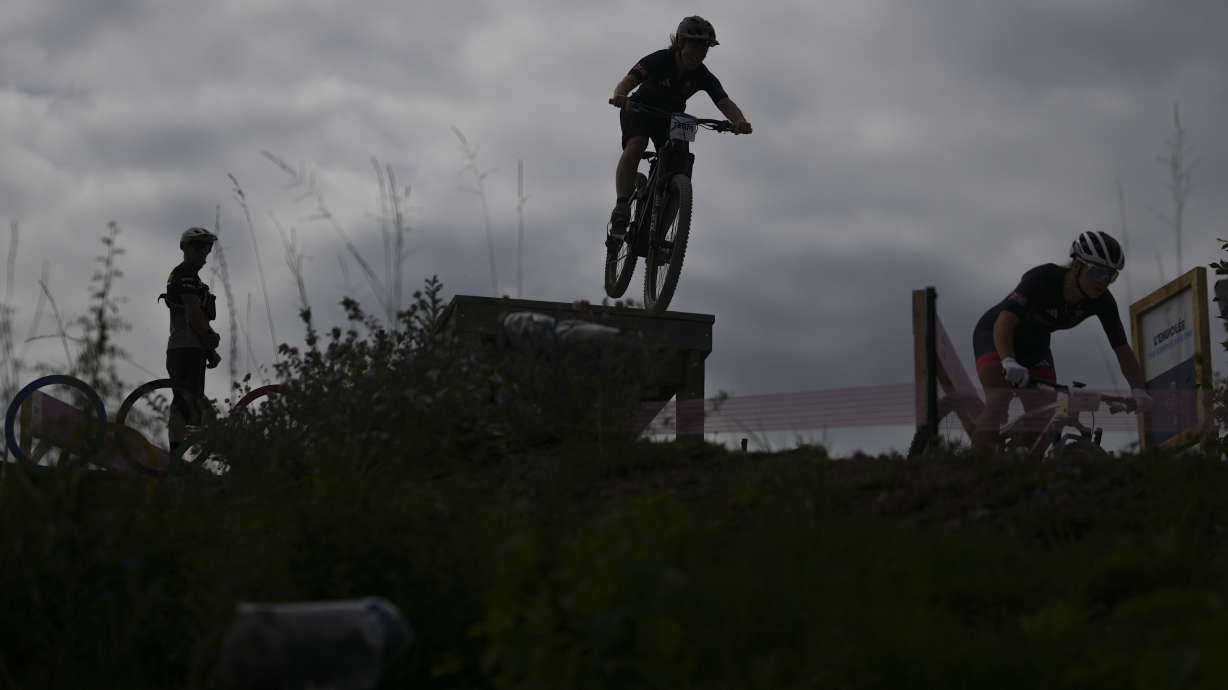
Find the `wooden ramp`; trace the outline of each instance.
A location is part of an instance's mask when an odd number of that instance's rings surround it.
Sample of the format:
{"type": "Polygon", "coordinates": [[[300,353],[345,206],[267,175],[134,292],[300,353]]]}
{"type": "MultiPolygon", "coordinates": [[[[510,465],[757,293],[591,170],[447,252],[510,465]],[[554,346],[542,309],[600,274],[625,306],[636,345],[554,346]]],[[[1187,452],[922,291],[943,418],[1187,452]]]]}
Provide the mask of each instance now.
{"type": "Polygon", "coordinates": [[[645,381],[641,398],[644,404],[642,413],[635,421],[635,432],[643,432],[670,399],[677,397],[676,437],[703,437],[704,428],[705,360],[712,350],[712,331],[715,315],[680,312],[652,314],[641,309],[574,303],[458,295],[449,303],[442,320],[442,330],[490,347],[496,346],[499,319],[509,313],[527,311],[544,314],[558,320],[577,319],[614,327],[626,332],[639,332],[653,355],[665,363],[655,380],[645,381]]]}

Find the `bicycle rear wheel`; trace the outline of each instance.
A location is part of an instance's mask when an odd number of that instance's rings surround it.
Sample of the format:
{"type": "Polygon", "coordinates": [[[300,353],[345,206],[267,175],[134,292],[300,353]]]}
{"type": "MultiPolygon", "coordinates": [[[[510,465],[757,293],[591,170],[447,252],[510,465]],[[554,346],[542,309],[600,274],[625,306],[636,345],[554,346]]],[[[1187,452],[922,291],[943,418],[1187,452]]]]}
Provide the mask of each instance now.
{"type": "Polygon", "coordinates": [[[665,196],[664,206],[660,214],[658,227],[654,228],[646,262],[644,289],[645,308],[654,313],[662,313],[667,309],[676,289],[686,251],[692,214],[692,190],[690,178],[683,174],[676,174],[669,181],[665,196]]]}
{"type": "Polygon", "coordinates": [[[640,219],[648,205],[643,189],[647,184],[647,177],[642,173],[637,173],[631,202],[632,206],[631,220],[628,233],[623,241],[613,242],[607,240],[604,279],[606,294],[611,298],[618,298],[623,296],[633,276],[637,259],[632,242],[632,233],[639,225],[640,219]]]}

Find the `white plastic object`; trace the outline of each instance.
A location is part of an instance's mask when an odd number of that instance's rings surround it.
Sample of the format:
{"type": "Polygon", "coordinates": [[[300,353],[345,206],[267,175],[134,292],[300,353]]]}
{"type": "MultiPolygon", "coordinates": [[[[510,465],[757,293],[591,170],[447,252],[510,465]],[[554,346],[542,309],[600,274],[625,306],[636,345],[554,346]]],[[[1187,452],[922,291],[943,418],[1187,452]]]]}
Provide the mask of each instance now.
{"type": "Polygon", "coordinates": [[[291,690],[305,690],[309,688],[330,688],[336,690],[369,690],[375,687],[385,664],[411,644],[414,632],[394,604],[378,597],[368,597],[363,599],[285,603],[241,603],[238,607],[238,617],[222,644],[220,670],[235,689],[280,688],[291,690]]]}
{"type": "Polygon", "coordinates": [[[675,113],[671,116],[670,137],[673,140],[691,142],[695,141],[697,130],[697,120],[689,116],[675,113]]]}
{"type": "Polygon", "coordinates": [[[1077,392],[1072,391],[1070,395],[1070,407],[1069,414],[1076,415],[1084,411],[1093,413],[1100,407],[1101,397],[1099,393],[1082,391],[1077,392]]]}

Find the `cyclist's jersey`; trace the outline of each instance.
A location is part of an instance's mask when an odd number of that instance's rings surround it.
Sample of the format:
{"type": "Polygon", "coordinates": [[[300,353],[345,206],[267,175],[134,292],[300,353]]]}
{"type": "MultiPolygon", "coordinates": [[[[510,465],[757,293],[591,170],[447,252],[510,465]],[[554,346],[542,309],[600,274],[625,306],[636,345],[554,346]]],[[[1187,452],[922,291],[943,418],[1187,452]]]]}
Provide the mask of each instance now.
{"type": "Polygon", "coordinates": [[[170,313],[170,332],[167,350],[186,348],[206,349],[188,324],[187,313],[182,297],[187,294],[196,295],[207,320],[212,321],[216,316],[216,308],[215,299],[208,287],[198,276],[198,269],[184,262],[174,268],[167,279],[166,292],[159,298],[164,298],[170,313]]]}
{"type": "Polygon", "coordinates": [[[1014,335],[1017,358],[1046,353],[1050,346],[1050,337],[1053,332],[1072,328],[1091,316],[1098,317],[1110,344],[1115,349],[1128,343],[1115,300],[1108,290],[1095,299],[1086,299],[1075,304],[1067,304],[1063,294],[1064,278],[1069,268],[1054,264],[1043,264],[1027,271],[1013,292],[983,315],[975,327],[974,342],[977,358],[994,351],[992,333],[995,321],[1002,311],[1010,311],[1020,318],[1014,335]]]}
{"type": "Polygon", "coordinates": [[[668,48],[651,53],[640,60],[629,72],[640,79],[641,83],[631,96],[631,100],[675,112],[684,110],[686,101],[700,90],[707,92],[714,104],[728,97],[719,80],[703,64],[688,72],[683,72],[677,63],[674,49],[668,48]]]}

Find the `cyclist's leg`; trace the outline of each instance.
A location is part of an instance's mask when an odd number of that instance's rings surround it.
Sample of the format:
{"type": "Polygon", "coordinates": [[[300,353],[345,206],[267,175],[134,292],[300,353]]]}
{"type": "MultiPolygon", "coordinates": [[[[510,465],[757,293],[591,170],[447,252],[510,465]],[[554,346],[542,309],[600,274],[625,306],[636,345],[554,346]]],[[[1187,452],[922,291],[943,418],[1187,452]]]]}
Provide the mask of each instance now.
{"type": "Polygon", "coordinates": [[[1000,359],[997,354],[992,352],[983,354],[977,360],[977,373],[985,394],[985,404],[980,415],[976,419],[971,439],[973,450],[979,453],[992,453],[998,444],[1000,429],[1006,421],[1010,402],[1015,393],[1003,376],[1000,359]]]}
{"type": "Polygon", "coordinates": [[[626,230],[631,218],[630,196],[634,190],[634,181],[640,159],[647,146],[648,140],[647,136],[635,136],[630,138],[624,137],[626,143],[619,161],[616,173],[616,188],[617,196],[615,206],[611,214],[611,234],[621,236],[626,230]]]}
{"type": "Polygon", "coordinates": [[[1010,402],[1014,392],[1005,379],[1002,372],[1000,358],[997,353],[992,330],[993,318],[983,318],[974,331],[973,337],[974,355],[976,357],[975,368],[985,394],[985,404],[974,423],[974,428],[971,437],[973,450],[979,453],[990,453],[996,448],[999,440],[999,430],[1006,420],[1010,402]]]}
{"type": "Polygon", "coordinates": [[[630,196],[634,190],[634,183],[640,160],[647,147],[650,134],[648,124],[643,116],[623,110],[620,114],[620,124],[622,132],[622,152],[616,170],[616,203],[611,218],[612,230],[617,233],[624,231],[630,219],[630,196]]]}
{"type": "MultiPolygon", "coordinates": [[[[1053,415],[1053,411],[1043,412],[1043,408],[1055,402],[1057,395],[1051,388],[1032,388],[1020,393],[1020,398],[1029,421],[1018,438],[1021,446],[1031,447],[1047,426],[1053,415]]],[[[1034,380],[1041,380],[1055,383],[1057,379],[1051,352],[1046,351],[1039,355],[1026,354],[1018,358],[1019,363],[1029,368],[1029,376],[1034,380]]]]}
{"type": "Polygon", "coordinates": [[[645,134],[624,138],[624,147],[616,171],[616,190],[617,198],[621,200],[628,200],[633,191],[635,175],[638,169],[639,162],[647,148],[649,137],[645,134]]]}
{"type": "Polygon", "coordinates": [[[184,438],[187,424],[199,424],[204,390],[205,351],[195,348],[178,348],[167,351],[167,363],[168,378],[198,394],[198,400],[188,400],[188,394],[174,388],[168,423],[168,440],[170,449],[173,453],[184,438]]]}

